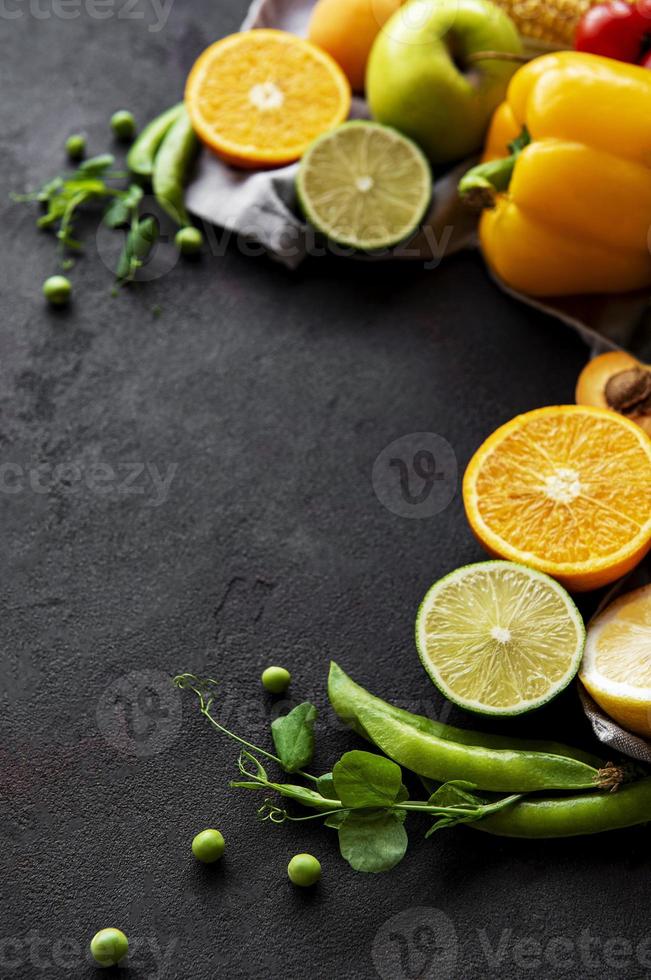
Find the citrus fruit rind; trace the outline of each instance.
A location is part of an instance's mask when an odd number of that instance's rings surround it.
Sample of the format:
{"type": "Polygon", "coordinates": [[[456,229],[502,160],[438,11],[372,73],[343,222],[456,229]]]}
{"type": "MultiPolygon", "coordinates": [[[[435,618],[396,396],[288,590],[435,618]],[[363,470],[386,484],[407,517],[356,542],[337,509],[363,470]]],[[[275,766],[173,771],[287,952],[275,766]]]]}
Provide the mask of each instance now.
{"type": "Polygon", "coordinates": [[[297,160],[316,137],[342,122],[349,115],[351,100],[350,85],[342,70],[330,55],[313,44],[289,32],[273,29],[254,29],[230,35],[209,46],[199,57],[190,71],[185,87],[185,104],[194,129],[201,141],[228,163],[244,168],[260,168],[281,166],[297,160]]]}
{"type": "Polygon", "coordinates": [[[510,562],[489,561],[461,567],[435,583],[428,591],[419,608],[415,626],[416,644],[422,664],[433,682],[449,700],[475,713],[507,716],[520,714],[535,709],[554,697],[567,686],[577,673],[585,644],[585,629],[581,615],[566,590],[554,579],[535,570],[510,562]]]}
{"type": "Polygon", "coordinates": [[[592,620],[588,627],[586,645],[579,676],[591,696],[606,713],[625,728],[647,738],[651,737],[651,606],[651,584],[619,597],[592,620]]]}
{"type": "Polygon", "coordinates": [[[297,177],[296,188],[300,205],[308,221],[319,231],[338,244],[365,251],[374,251],[394,245],[408,238],[418,227],[430,202],[432,190],[431,170],[425,156],[415,143],[392,128],[368,121],[350,121],[332,130],[315,141],[302,158],[297,177]]]}
{"type": "Polygon", "coordinates": [[[570,590],[582,591],[597,588],[622,576],[642,559],[651,546],[651,439],[637,424],[607,409],[586,406],[564,405],[538,409],[518,416],[496,430],[480,447],[470,461],[463,479],[463,501],[472,532],[491,555],[524,564],[555,577],[570,590]]]}

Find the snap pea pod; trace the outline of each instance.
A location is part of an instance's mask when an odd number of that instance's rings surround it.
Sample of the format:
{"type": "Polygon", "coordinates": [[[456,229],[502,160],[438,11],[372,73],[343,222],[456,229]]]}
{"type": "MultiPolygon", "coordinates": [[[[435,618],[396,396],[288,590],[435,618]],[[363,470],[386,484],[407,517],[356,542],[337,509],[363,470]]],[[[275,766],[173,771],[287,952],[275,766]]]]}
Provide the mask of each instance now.
{"type": "Polygon", "coordinates": [[[525,838],[554,838],[594,834],[651,822],[651,776],[635,782],[626,784],[616,793],[595,792],[561,797],[543,797],[520,801],[509,807],[472,824],[475,829],[502,836],[525,838]]]}
{"type": "Polygon", "coordinates": [[[372,741],[360,724],[357,713],[365,707],[374,707],[385,710],[392,718],[414,726],[423,733],[462,744],[479,745],[489,748],[544,752],[548,754],[560,755],[575,759],[595,768],[603,766],[602,758],[583,750],[550,740],[526,739],[490,733],[483,733],[459,728],[435,721],[425,716],[415,714],[395,706],[373,695],[350,678],[335,662],[331,662],[328,685],[330,699],[337,714],[362,736],[372,741]]]}
{"type": "Polygon", "coordinates": [[[520,793],[548,790],[573,790],[611,787],[619,778],[617,771],[605,770],[600,776],[599,761],[584,753],[556,743],[517,740],[502,736],[490,736],[455,728],[393,707],[354,683],[336,664],[332,662],[328,682],[328,693],[333,708],[340,717],[397,763],[417,774],[443,783],[449,780],[467,780],[480,789],[499,792],[520,793]]]}
{"type": "Polygon", "coordinates": [[[145,178],[151,178],[153,171],[156,154],[166,134],[184,110],[184,103],[178,103],[155,118],[144,128],[129,150],[127,157],[127,164],[131,172],[145,178]]]}
{"type": "Polygon", "coordinates": [[[165,135],[155,158],[152,179],[153,190],[159,204],[179,226],[186,226],[191,222],[184,204],[184,190],[189,171],[199,147],[199,143],[187,113],[184,109],[165,135]]]}

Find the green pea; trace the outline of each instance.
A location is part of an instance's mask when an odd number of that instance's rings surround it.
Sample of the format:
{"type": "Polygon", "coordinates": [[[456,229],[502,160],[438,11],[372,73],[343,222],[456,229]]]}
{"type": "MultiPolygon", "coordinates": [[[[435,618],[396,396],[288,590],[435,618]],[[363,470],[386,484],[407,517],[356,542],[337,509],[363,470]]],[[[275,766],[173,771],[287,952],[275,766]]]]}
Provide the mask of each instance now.
{"type": "MultiPolygon", "coordinates": [[[[391,759],[415,773],[438,782],[459,779],[470,781],[479,789],[510,793],[532,792],[542,790],[593,789],[601,784],[600,762],[583,753],[555,743],[524,742],[499,736],[489,736],[447,726],[397,708],[372,695],[354,682],[336,664],[332,663],[328,683],[328,692],[331,703],[339,717],[379,748],[391,759]]],[[[609,777],[604,776],[603,787],[610,788],[609,777]]]]}
{"type": "Polygon", "coordinates": [[[60,306],[66,304],[70,298],[72,287],[70,282],[66,277],[59,275],[55,275],[48,278],[44,283],[42,288],[43,294],[49,303],[56,306],[60,306]]]}
{"type": "Polygon", "coordinates": [[[111,128],[118,139],[128,141],[134,137],[136,130],[135,120],[131,112],[127,110],[118,110],[112,116],[110,122],[111,128]]]}
{"type": "Polygon", "coordinates": [[[66,139],[65,148],[67,156],[72,160],[79,160],[84,157],[86,146],[86,140],[84,135],[80,134],[73,134],[66,139]]]}
{"type": "Polygon", "coordinates": [[[145,178],[150,178],[153,172],[155,157],[163,139],[173,124],[184,111],[184,103],[179,103],[152,120],[141,132],[130,148],[127,157],[127,164],[131,172],[145,178]]]}
{"type": "Polygon", "coordinates": [[[175,244],[181,253],[187,255],[193,255],[198,253],[201,249],[203,245],[203,236],[200,230],[193,226],[187,226],[180,229],[175,236],[175,244]]]}
{"type": "Polygon", "coordinates": [[[192,852],[196,859],[203,863],[208,864],[213,863],[222,857],[225,849],[225,841],[223,836],[220,831],[213,829],[205,829],[199,833],[193,838],[192,845],[192,852]]]}
{"type": "Polygon", "coordinates": [[[199,147],[199,143],[187,113],[184,108],[164,136],[154,160],[152,179],[152,185],[157,202],[176,223],[182,227],[188,226],[191,222],[184,203],[184,191],[186,182],[199,147]]]}
{"type": "Polygon", "coordinates": [[[104,967],[108,967],[118,964],[126,955],[128,951],[128,938],[122,931],[116,928],[105,928],[96,933],[90,944],[91,954],[98,964],[104,967]]]}
{"type": "Polygon", "coordinates": [[[469,825],[495,835],[526,838],[547,838],[586,835],[633,826],[651,821],[651,776],[635,782],[626,784],[613,793],[596,792],[564,797],[540,797],[521,801],[501,811],[469,825]]]}
{"type": "Polygon", "coordinates": [[[306,853],[302,853],[294,856],[290,861],[288,865],[287,871],[290,881],[295,885],[302,887],[309,887],[315,884],[321,878],[321,863],[313,856],[306,853]]]}
{"type": "Polygon", "coordinates": [[[285,692],[289,685],[291,680],[291,673],[284,668],[276,666],[270,666],[265,669],[261,676],[262,683],[266,690],[274,694],[281,694],[285,692]]]}

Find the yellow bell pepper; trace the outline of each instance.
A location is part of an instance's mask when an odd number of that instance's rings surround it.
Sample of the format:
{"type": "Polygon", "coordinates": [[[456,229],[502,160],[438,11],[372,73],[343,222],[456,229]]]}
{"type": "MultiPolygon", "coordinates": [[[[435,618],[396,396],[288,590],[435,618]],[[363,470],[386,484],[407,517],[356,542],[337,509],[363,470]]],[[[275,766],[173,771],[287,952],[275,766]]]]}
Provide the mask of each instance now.
{"type": "Polygon", "coordinates": [[[478,197],[488,206],[480,219],[480,241],[485,258],[496,274],[510,287],[533,296],[622,292],[651,286],[651,70],[584,53],[565,51],[539,57],[518,70],[511,80],[505,102],[496,110],[488,133],[484,162],[465,175],[460,184],[460,194],[478,197]],[[524,146],[509,147],[522,133],[524,146]]]}

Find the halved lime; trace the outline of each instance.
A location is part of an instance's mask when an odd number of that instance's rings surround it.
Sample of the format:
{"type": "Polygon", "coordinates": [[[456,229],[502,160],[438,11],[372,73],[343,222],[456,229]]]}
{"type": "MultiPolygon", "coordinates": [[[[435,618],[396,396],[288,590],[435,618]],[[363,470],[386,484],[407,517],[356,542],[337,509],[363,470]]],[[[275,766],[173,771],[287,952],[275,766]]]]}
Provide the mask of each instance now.
{"type": "Polygon", "coordinates": [[[488,561],[459,568],[433,585],[422,602],[416,620],[416,642],[420,658],[431,679],[449,699],[469,710],[484,714],[513,715],[529,711],[545,703],[561,691],[577,673],[585,642],[585,628],[580,614],[566,590],[549,576],[518,564],[501,561],[488,561]]]}
{"type": "Polygon", "coordinates": [[[365,121],[354,121],[339,126],[316,140],[303,156],[297,178],[297,195],[305,215],[312,225],[336,243],[367,251],[389,247],[407,238],[418,226],[430,201],[432,189],[431,171],[428,162],[416,144],[391,128],[365,121]]]}

